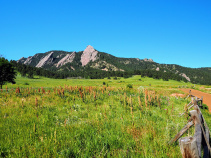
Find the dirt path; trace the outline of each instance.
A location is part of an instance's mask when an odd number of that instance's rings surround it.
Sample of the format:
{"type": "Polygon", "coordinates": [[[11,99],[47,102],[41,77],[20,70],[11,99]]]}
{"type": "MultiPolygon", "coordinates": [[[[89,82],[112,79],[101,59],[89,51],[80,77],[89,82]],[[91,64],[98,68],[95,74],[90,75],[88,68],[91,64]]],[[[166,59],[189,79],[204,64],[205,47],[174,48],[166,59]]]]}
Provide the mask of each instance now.
{"type": "MultiPolygon", "coordinates": [[[[209,108],[209,112],[211,112],[211,94],[205,93],[197,90],[191,89],[191,93],[193,95],[199,97],[197,98],[201,98],[203,95],[203,103],[205,103],[209,108]]],[[[189,91],[190,89],[181,89],[182,91],[189,94],[189,91]]]]}

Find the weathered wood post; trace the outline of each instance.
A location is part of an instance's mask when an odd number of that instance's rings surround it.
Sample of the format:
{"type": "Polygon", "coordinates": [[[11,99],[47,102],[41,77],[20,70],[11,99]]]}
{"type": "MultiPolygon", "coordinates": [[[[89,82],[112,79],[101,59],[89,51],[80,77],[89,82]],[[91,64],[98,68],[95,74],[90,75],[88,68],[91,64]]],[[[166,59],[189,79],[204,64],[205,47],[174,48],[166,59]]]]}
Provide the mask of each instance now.
{"type": "MultiPolygon", "coordinates": [[[[210,156],[210,151],[211,149],[209,143],[209,138],[210,134],[209,129],[203,116],[199,108],[199,106],[195,105],[194,106],[197,111],[197,113],[200,113],[199,117],[201,117],[200,124],[203,134],[202,139],[202,143],[204,151],[203,158],[209,158],[210,156]],[[204,126],[202,125],[203,123],[204,125],[204,126]]],[[[199,100],[202,106],[203,98],[202,96],[200,100],[199,98],[199,100]]]]}
{"type": "Polygon", "coordinates": [[[210,134],[209,129],[203,116],[200,110],[198,105],[197,104],[199,101],[202,107],[203,100],[203,96],[202,95],[201,99],[197,100],[195,104],[194,102],[194,107],[198,114],[198,119],[200,122],[198,123],[200,123],[202,134],[203,132],[202,139],[202,143],[204,151],[203,158],[207,158],[211,157],[210,154],[211,148],[209,142],[209,138],[210,134]]]}
{"type": "Polygon", "coordinates": [[[169,142],[170,144],[174,142],[178,139],[179,139],[179,142],[182,155],[183,158],[201,158],[202,156],[202,145],[204,150],[203,153],[203,158],[211,158],[211,154],[210,156],[211,151],[211,147],[209,143],[209,138],[210,134],[209,129],[203,116],[198,105],[200,101],[201,106],[202,105],[203,99],[203,97],[200,99],[196,97],[194,100],[194,96],[190,99],[192,99],[192,103],[191,101],[188,105],[192,105],[188,108],[189,111],[193,106],[195,110],[190,111],[191,117],[188,122],[178,134],[169,142]],[[195,133],[193,137],[189,137],[179,138],[194,124],[195,126],[195,133]]]}
{"type": "Polygon", "coordinates": [[[183,158],[199,158],[198,148],[197,147],[196,138],[194,137],[183,137],[179,139],[179,142],[182,155],[183,158]]]}
{"type": "Polygon", "coordinates": [[[201,96],[201,107],[203,103],[203,96],[201,96]]]}
{"type": "Polygon", "coordinates": [[[195,125],[195,132],[194,136],[196,139],[197,146],[198,150],[199,158],[201,158],[201,153],[202,137],[202,131],[200,123],[201,121],[201,112],[200,114],[197,110],[193,110],[191,111],[190,112],[190,113],[192,117],[193,121],[195,125]]]}

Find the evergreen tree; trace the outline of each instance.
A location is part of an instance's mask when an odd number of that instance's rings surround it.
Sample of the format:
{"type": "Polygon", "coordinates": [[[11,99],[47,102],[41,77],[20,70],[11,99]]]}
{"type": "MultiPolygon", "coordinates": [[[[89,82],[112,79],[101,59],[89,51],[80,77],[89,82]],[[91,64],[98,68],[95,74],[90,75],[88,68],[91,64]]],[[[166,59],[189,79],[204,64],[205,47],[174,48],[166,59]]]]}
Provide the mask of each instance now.
{"type": "Polygon", "coordinates": [[[1,57],[0,60],[0,87],[2,90],[2,86],[7,82],[10,82],[14,84],[15,82],[15,78],[16,74],[15,69],[14,69],[12,64],[7,60],[5,58],[1,57]]]}

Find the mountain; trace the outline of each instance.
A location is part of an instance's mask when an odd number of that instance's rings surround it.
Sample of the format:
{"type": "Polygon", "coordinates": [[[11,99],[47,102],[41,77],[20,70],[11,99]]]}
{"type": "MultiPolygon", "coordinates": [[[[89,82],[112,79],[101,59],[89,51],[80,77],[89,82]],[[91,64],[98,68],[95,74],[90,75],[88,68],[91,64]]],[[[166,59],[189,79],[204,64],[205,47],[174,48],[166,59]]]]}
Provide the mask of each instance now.
{"type": "Polygon", "coordinates": [[[86,49],[83,51],[78,52],[56,51],[51,51],[44,53],[40,53],[33,55],[35,56],[30,56],[27,58],[23,57],[16,62],[21,63],[28,65],[39,68],[43,68],[51,70],[63,70],[67,69],[69,71],[74,71],[80,68],[86,67],[88,66],[92,68],[107,71],[111,70],[112,71],[129,71],[139,69],[155,68],[155,65],[159,65],[156,63],[152,61],[154,60],[150,59],[145,59],[141,60],[137,58],[119,58],[106,53],[100,52],[94,49],[92,46],[88,45],[86,49]]]}
{"type": "Polygon", "coordinates": [[[188,81],[195,83],[207,84],[211,83],[210,79],[211,77],[211,68],[188,68],[173,64],[160,64],[155,62],[151,59],[126,58],[119,58],[107,53],[101,52],[93,48],[92,46],[88,45],[84,51],[75,52],[59,51],[51,51],[44,53],[39,53],[34,55],[27,58],[23,57],[16,62],[39,68],[43,68],[47,70],[56,71],[63,72],[61,71],[68,72],[76,72],[81,71],[87,69],[106,71],[111,71],[128,72],[140,70],[153,70],[154,72],[171,73],[181,76],[188,81]]]}

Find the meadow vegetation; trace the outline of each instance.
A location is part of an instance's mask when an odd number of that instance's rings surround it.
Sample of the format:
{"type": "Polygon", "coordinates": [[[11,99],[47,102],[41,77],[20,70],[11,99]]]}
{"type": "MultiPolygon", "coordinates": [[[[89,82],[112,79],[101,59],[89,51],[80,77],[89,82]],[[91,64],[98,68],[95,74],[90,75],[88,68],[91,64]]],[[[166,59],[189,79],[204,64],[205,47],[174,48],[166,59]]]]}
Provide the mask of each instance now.
{"type": "MultiPolygon", "coordinates": [[[[167,144],[183,127],[187,122],[190,116],[186,115],[180,116],[184,111],[184,106],[190,102],[190,99],[171,97],[170,94],[180,92],[179,88],[185,87],[190,88],[193,84],[181,82],[156,80],[148,78],[141,78],[141,76],[136,76],[126,79],[123,78],[94,80],[76,79],[54,79],[42,78],[30,79],[17,76],[16,84],[6,84],[0,94],[0,156],[3,157],[98,157],[181,157],[178,141],[172,145],[167,144]]],[[[211,116],[206,109],[201,109],[209,127],[211,127],[211,122],[208,118],[211,116]]],[[[191,130],[184,135],[191,135],[195,131],[191,130]]],[[[196,88],[201,86],[195,85],[196,88]]]]}

